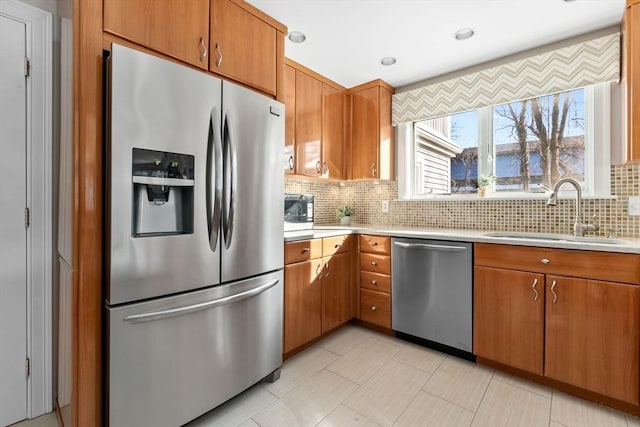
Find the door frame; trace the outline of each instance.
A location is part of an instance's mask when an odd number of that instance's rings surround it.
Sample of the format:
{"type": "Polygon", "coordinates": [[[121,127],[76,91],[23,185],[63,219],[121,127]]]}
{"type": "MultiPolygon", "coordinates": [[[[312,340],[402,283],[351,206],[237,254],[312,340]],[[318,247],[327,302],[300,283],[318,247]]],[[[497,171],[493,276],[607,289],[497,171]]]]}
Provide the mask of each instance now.
{"type": "Polygon", "coordinates": [[[53,259],[52,236],[52,190],[53,174],[52,151],[52,77],[53,71],[52,50],[53,34],[52,28],[53,14],[15,0],[0,0],[0,14],[25,24],[26,30],[26,54],[31,63],[30,76],[26,81],[27,99],[26,121],[27,125],[27,200],[30,210],[30,225],[27,230],[27,356],[30,360],[30,374],[27,380],[27,418],[33,418],[52,411],[53,405],[52,322],[52,263],[53,259]]]}

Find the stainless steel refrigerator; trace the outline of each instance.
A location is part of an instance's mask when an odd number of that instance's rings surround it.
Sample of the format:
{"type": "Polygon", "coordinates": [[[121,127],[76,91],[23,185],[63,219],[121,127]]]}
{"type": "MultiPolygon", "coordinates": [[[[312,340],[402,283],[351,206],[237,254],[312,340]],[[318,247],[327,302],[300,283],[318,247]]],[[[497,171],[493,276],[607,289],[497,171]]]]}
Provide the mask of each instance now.
{"type": "Polygon", "coordinates": [[[177,426],[194,419],[265,378],[277,379],[282,361],[283,244],[283,179],[281,159],[284,136],[284,105],[265,96],[192,69],[115,44],[107,61],[107,121],[105,251],[105,302],[107,361],[105,368],[106,417],[110,426],[177,426]]]}

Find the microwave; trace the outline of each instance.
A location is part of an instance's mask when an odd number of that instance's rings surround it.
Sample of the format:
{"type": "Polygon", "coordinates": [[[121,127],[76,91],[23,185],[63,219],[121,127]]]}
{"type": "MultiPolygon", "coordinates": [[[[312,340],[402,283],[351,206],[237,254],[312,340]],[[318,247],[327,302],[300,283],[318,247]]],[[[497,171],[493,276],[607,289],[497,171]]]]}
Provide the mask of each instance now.
{"type": "Polygon", "coordinates": [[[314,196],[301,194],[285,194],[284,199],[284,230],[288,231],[309,229],[313,228],[314,214],[314,196]]]}

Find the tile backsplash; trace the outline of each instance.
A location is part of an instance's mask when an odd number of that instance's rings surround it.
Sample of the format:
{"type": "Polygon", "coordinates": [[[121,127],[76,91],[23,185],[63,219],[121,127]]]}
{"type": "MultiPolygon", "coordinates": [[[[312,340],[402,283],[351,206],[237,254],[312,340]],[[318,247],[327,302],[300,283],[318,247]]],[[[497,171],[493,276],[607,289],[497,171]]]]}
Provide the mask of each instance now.
{"type": "MultiPolygon", "coordinates": [[[[285,180],[285,192],[313,194],[315,198],[315,224],[337,223],[336,208],[341,205],[355,206],[354,222],[369,225],[464,229],[495,231],[506,231],[560,233],[571,234],[575,216],[573,200],[559,200],[556,207],[547,206],[545,200],[493,200],[489,199],[463,200],[397,200],[397,183],[393,181],[364,181],[334,182],[310,181],[289,178],[285,180]],[[382,203],[385,199],[389,201],[389,213],[382,213],[382,203]]],[[[640,196],[640,165],[628,165],[611,166],[611,190],[616,199],[583,199],[583,222],[590,220],[596,215],[595,221],[600,227],[598,234],[606,236],[610,229],[618,230],[619,237],[640,237],[640,216],[628,216],[628,196],[640,196]]]]}

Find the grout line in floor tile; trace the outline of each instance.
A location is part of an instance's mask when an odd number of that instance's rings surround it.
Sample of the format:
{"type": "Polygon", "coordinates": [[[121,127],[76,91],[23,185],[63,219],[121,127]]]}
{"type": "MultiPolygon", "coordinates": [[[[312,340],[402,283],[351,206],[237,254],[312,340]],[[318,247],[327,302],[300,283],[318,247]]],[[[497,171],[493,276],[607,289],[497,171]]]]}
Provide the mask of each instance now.
{"type": "Polygon", "coordinates": [[[495,373],[494,369],[491,373],[491,377],[483,393],[482,397],[479,402],[476,408],[473,412],[474,414],[471,421],[470,426],[471,427],[473,426],[476,417],[485,397],[486,397],[486,393],[493,378],[495,373]]]}
{"type": "MultiPolygon", "coordinates": [[[[547,396],[532,390],[526,388],[516,383],[510,383],[506,381],[504,381],[494,376],[493,378],[492,376],[492,381],[494,380],[502,383],[503,384],[509,385],[520,389],[537,395],[538,396],[551,400],[553,398],[548,396],[547,396]]],[[[517,379],[526,380],[523,378],[515,377],[511,375],[504,372],[501,372],[504,374],[509,376],[510,377],[519,378],[517,379]]],[[[533,384],[540,385],[541,387],[545,387],[543,385],[533,382],[531,383],[533,384]]]]}
{"type": "Polygon", "coordinates": [[[468,408],[462,406],[454,402],[450,401],[443,397],[422,389],[421,391],[432,396],[451,404],[459,408],[475,414],[477,411],[472,410],[468,408]]]}

